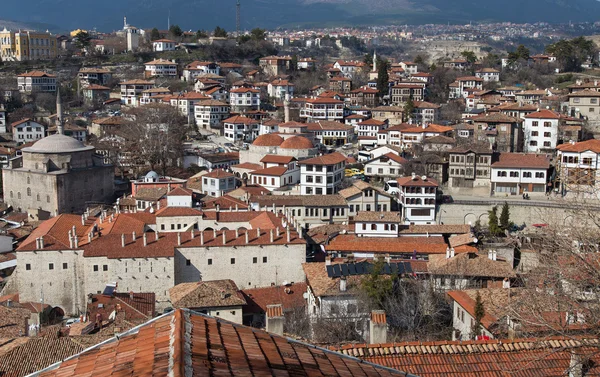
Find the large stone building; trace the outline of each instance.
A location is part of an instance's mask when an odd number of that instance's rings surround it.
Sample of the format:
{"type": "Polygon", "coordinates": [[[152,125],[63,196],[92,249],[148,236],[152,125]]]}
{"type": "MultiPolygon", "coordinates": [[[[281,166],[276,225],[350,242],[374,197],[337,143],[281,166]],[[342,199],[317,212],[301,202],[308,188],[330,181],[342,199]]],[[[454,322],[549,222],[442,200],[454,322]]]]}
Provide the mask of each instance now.
{"type": "Polygon", "coordinates": [[[4,168],[2,172],[5,202],[18,210],[41,209],[55,215],[62,213],[83,211],[87,203],[112,202],[114,191],[114,174],[112,166],[104,165],[101,158],[96,156],[94,147],[85,145],[74,138],[59,133],[44,138],[38,141],[30,147],[23,148],[21,156],[11,160],[9,166],[4,168]]]}

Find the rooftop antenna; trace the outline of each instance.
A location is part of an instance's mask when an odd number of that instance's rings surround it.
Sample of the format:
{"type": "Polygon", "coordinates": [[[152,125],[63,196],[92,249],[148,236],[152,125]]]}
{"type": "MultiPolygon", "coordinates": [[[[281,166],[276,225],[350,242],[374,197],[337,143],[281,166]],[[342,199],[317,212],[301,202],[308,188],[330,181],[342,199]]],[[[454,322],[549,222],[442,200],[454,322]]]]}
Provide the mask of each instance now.
{"type": "Polygon", "coordinates": [[[170,10],[169,8],[168,15],[168,26],[167,30],[170,30],[170,10]]]}
{"type": "Polygon", "coordinates": [[[241,14],[241,7],[240,0],[237,0],[236,7],[236,30],[238,38],[240,36],[241,24],[240,20],[241,14]]]}

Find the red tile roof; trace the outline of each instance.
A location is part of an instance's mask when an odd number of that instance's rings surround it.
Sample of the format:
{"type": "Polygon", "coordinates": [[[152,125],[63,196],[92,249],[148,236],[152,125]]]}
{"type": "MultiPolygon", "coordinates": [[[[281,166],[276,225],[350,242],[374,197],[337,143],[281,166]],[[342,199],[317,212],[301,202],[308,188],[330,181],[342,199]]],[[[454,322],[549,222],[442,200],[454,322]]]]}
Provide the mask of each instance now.
{"type": "Polygon", "coordinates": [[[260,162],[267,163],[271,163],[286,164],[291,162],[295,160],[295,157],[291,156],[271,155],[270,154],[265,156],[260,160],[260,162]]]}
{"type": "Polygon", "coordinates": [[[397,178],[397,183],[398,181],[399,186],[408,186],[431,187],[437,187],[438,185],[437,181],[433,179],[428,177],[424,180],[419,176],[415,176],[414,179],[411,175],[411,177],[403,177],[397,178]]]}
{"type": "Polygon", "coordinates": [[[87,350],[40,373],[40,377],[61,376],[82,376],[100,373],[104,375],[166,376],[170,370],[173,376],[237,375],[244,371],[257,376],[280,374],[304,376],[313,375],[344,376],[378,376],[405,375],[404,373],[373,364],[362,362],[358,359],[251,328],[181,309],[177,310],[148,322],[140,327],[87,350]]]}
{"type": "Polygon", "coordinates": [[[521,168],[544,169],[548,169],[550,166],[550,156],[543,154],[510,153],[500,153],[496,162],[492,163],[492,168],[521,168]]]}
{"type": "Polygon", "coordinates": [[[448,246],[442,237],[401,237],[397,238],[375,237],[357,237],[356,235],[349,234],[345,235],[339,235],[332,239],[325,247],[327,251],[350,252],[391,253],[389,254],[400,253],[412,253],[416,250],[417,254],[445,254],[448,246]]]}
{"type": "MultiPolygon", "coordinates": [[[[85,348],[75,340],[67,337],[59,338],[49,336],[47,337],[25,338],[26,342],[14,348],[0,356],[0,375],[7,377],[20,377],[28,375],[67,358],[82,351],[85,348]]],[[[17,341],[22,338],[18,338],[10,341],[11,342],[17,341]]]]}
{"type": "Polygon", "coordinates": [[[202,211],[198,209],[194,208],[186,207],[166,207],[162,208],[156,212],[156,217],[185,217],[183,216],[202,217],[202,211]]]}
{"type": "Polygon", "coordinates": [[[211,172],[204,175],[203,176],[203,177],[212,178],[226,178],[233,177],[235,176],[231,173],[227,172],[222,169],[216,169],[211,172]]]}
{"type": "Polygon", "coordinates": [[[563,152],[577,152],[579,153],[587,151],[591,151],[596,153],[600,153],[600,140],[594,139],[589,140],[575,143],[567,143],[559,145],[555,148],[563,152]]]}
{"type": "Polygon", "coordinates": [[[541,109],[536,112],[531,113],[525,116],[525,118],[544,119],[560,119],[560,114],[550,110],[545,109],[541,109]]]}
{"type": "Polygon", "coordinates": [[[346,345],[335,349],[343,354],[358,357],[364,360],[411,373],[424,377],[448,376],[459,377],[483,376],[488,377],[553,377],[566,375],[570,369],[573,352],[582,355],[583,359],[593,360],[593,367],[588,371],[588,375],[598,375],[600,371],[600,356],[595,352],[600,342],[596,339],[591,339],[568,337],[554,337],[552,338],[510,339],[474,341],[457,341],[411,342],[376,344],[371,345],[359,344],[346,345]]]}
{"type": "Polygon", "coordinates": [[[45,77],[56,78],[56,75],[50,74],[42,71],[38,71],[34,70],[35,71],[32,71],[20,74],[16,77],[45,77]]]}
{"type": "Polygon", "coordinates": [[[232,210],[236,208],[239,210],[245,210],[249,208],[248,204],[242,201],[228,195],[224,195],[217,198],[210,199],[203,202],[203,210],[209,210],[216,209],[217,205],[223,210],[231,208],[232,210]]]}
{"type": "Polygon", "coordinates": [[[237,115],[239,116],[233,116],[224,120],[223,122],[225,123],[240,124],[258,124],[259,122],[253,119],[237,115]]]}
{"type": "Polygon", "coordinates": [[[264,134],[266,135],[261,135],[256,138],[252,144],[254,146],[279,146],[283,143],[284,139],[280,136],[275,134],[264,134]]]}
{"type": "Polygon", "coordinates": [[[334,165],[345,161],[346,157],[341,154],[337,152],[329,154],[308,159],[300,161],[300,164],[307,165],[305,164],[316,165],[334,165]]]}
{"type": "Polygon", "coordinates": [[[249,289],[241,290],[248,304],[244,308],[244,313],[266,313],[267,305],[282,304],[284,312],[292,309],[304,307],[306,304],[303,295],[307,290],[307,284],[303,282],[297,282],[284,286],[277,286],[249,289]]]}

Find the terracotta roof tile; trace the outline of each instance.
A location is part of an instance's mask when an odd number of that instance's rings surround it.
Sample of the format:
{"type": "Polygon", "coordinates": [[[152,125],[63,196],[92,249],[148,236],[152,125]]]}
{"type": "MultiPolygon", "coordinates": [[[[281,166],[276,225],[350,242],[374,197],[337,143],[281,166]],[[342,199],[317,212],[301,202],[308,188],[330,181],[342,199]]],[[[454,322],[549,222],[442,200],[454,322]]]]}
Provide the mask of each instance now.
{"type": "Polygon", "coordinates": [[[579,152],[577,153],[588,151],[592,151],[596,153],[600,153],[600,140],[594,139],[584,141],[575,143],[567,143],[559,145],[555,148],[563,152],[579,152]]]}
{"type": "Polygon", "coordinates": [[[204,281],[178,284],[169,290],[169,294],[172,305],[176,308],[200,308],[219,307],[242,306],[247,304],[246,300],[233,281],[228,280],[222,280],[204,281]]]}
{"type": "Polygon", "coordinates": [[[412,254],[415,250],[417,254],[445,254],[448,246],[442,237],[437,236],[425,238],[421,237],[401,237],[397,238],[377,237],[358,237],[355,235],[348,234],[346,235],[339,235],[330,241],[325,247],[327,251],[351,253],[356,252],[361,252],[399,254],[412,254]]]}
{"type": "Polygon", "coordinates": [[[249,289],[241,290],[248,304],[244,308],[244,313],[266,313],[267,305],[278,304],[282,304],[284,312],[295,308],[304,307],[306,303],[303,296],[307,289],[306,283],[302,282],[297,282],[284,286],[277,286],[249,289]]]}
{"type": "Polygon", "coordinates": [[[497,161],[491,164],[492,168],[527,168],[548,169],[550,166],[550,156],[543,154],[508,153],[500,153],[497,161]]]}
{"type": "Polygon", "coordinates": [[[305,165],[309,164],[312,165],[334,165],[345,161],[346,157],[341,154],[337,152],[332,153],[300,161],[300,164],[305,165]]]}

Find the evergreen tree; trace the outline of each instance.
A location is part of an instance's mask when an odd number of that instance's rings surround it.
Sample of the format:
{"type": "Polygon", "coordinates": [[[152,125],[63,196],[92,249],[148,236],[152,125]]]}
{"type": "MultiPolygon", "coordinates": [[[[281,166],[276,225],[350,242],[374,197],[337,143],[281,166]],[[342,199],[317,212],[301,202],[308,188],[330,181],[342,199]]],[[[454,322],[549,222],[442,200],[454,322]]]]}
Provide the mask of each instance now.
{"type": "Polygon", "coordinates": [[[392,294],[393,288],[393,280],[384,276],[383,271],[386,263],[384,259],[380,258],[374,262],[373,269],[369,275],[365,276],[361,283],[363,289],[366,294],[373,302],[377,306],[381,309],[385,299],[392,294]]]}
{"type": "Polygon", "coordinates": [[[470,64],[472,64],[476,62],[477,58],[474,52],[472,51],[468,51],[464,50],[466,51],[461,52],[461,56],[465,58],[466,61],[470,64]]]}
{"type": "Polygon", "coordinates": [[[488,212],[488,229],[491,235],[494,236],[501,234],[501,230],[498,223],[499,222],[497,214],[497,207],[495,206],[489,211],[488,212]]]}
{"type": "Polygon", "coordinates": [[[384,96],[389,94],[389,74],[388,76],[389,61],[385,60],[378,59],[377,65],[378,69],[377,85],[377,89],[379,92],[380,99],[384,96]]]}
{"type": "Polygon", "coordinates": [[[172,35],[176,37],[181,37],[183,34],[183,32],[181,28],[177,25],[172,25],[169,29],[169,33],[172,35]]]}
{"type": "Polygon", "coordinates": [[[500,228],[503,230],[507,230],[510,226],[510,215],[509,206],[507,202],[506,201],[503,205],[500,216],[500,228]]]}
{"type": "Polygon", "coordinates": [[[196,38],[199,39],[208,38],[208,33],[206,31],[202,30],[198,30],[196,33],[196,38]]]}
{"type": "Polygon", "coordinates": [[[474,312],[474,317],[475,321],[471,330],[471,335],[472,339],[476,339],[476,338],[481,332],[481,322],[485,314],[485,309],[482,301],[479,292],[477,292],[475,301],[474,312]]]}
{"type": "Polygon", "coordinates": [[[252,29],[250,33],[251,39],[257,41],[261,41],[266,39],[266,31],[265,29],[255,28],[253,29],[252,29]]]}
{"type": "Polygon", "coordinates": [[[227,37],[228,35],[225,29],[221,28],[220,26],[216,26],[216,27],[213,32],[213,36],[216,37],[228,38],[227,37]]]}
{"type": "Polygon", "coordinates": [[[150,40],[153,41],[160,39],[160,34],[158,29],[157,28],[153,28],[151,31],[150,36],[150,40]]]}
{"type": "Polygon", "coordinates": [[[73,43],[77,48],[82,49],[89,47],[91,43],[91,39],[92,39],[88,32],[84,31],[80,31],[74,36],[73,41],[73,43]]]}
{"type": "Polygon", "coordinates": [[[404,105],[403,114],[403,121],[409,122],[409,124],[413,116],[415,109],[414,103],[412,99],[412,96],[410,96],[404,105]]]}

